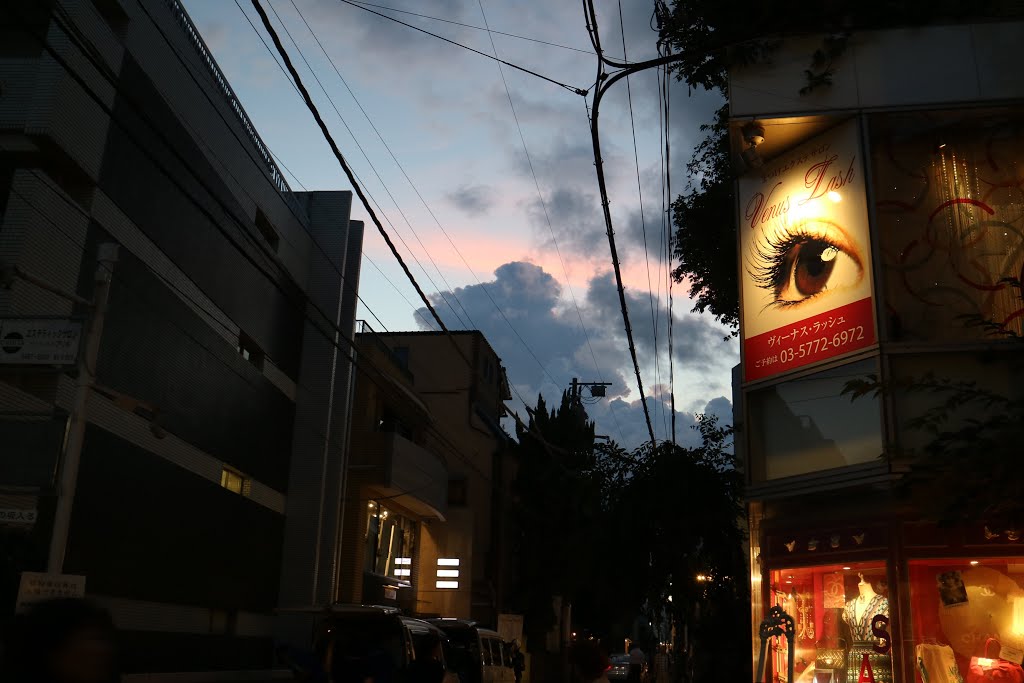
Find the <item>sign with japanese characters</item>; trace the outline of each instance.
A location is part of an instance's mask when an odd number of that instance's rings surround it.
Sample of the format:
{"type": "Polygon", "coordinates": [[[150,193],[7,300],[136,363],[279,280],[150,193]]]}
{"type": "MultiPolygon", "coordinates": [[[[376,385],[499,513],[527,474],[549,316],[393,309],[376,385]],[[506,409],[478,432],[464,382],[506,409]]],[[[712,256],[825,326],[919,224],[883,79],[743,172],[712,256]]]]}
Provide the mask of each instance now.
{"type": "Polygon", "coordinates": [[[0,318],[0,365],[73,365],[77,360],[82,330],[82,322],[73,320],[52,318],[0,318]]]}
{"type": "Polygon", "coordinates": [[[813,139],[740,179],[739,188],[742,312],[745,381],[760,380],[864,348],[875,343],[869,232],[865,179],[856,121],[849,121],[813,139]]]}
{"type": "Polygon", "coordinates": [[[58,598],[67,597],[79,598],[84,597],[86,577],[79,575],[52,574],[32,572],[22,572],[17,599],[16,611],[20,613],[27,609],[32,603],[58,598]]]}
{"type": "Polygon", "coordinates": [[[26,526],[30,527],[34,525],[37,519],[37,509],[7,508],[0,508],[0,525],[10,525],[22,527],[26,526]]]}

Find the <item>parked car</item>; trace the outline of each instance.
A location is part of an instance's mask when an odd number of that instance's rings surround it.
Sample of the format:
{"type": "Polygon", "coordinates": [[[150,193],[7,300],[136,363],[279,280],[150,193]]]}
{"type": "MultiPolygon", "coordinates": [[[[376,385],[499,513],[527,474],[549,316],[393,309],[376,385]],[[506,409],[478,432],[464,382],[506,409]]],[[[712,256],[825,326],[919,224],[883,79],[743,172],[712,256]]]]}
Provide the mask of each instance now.
{"type": "Polygon", "coordinates": [[[459,677],[455,672],[453,666],[453,650],[447,634],[436,626],[426,621],[407,617],[402,617],[403,622],[409,631],[412,638],[414,653],[417,660],[431,657],[433,653],[429,652],[430,636],[435,635],[441,644],[441,663],[447,673],[443,683],[460,683],[459,677]]]}
{"type": "Polygon", "coordinates": [[[630,658],[628,654],[617,654],[610,657],[611,666],[606,675],[609,681],[627,681],[629,674],[630,658]]]}
{"type": "Polygon", "coordinates": [[[431,619],[430,622],[446,633],[451,644],[454,668],[459,675],[463,683],[514,683],[515,679],[510,656],[506,655],[505,645],[497,632],[479,627],[475,621],[451,619],[431,619]]]}
{"type": "Polygon", "coordinates": [[[458,683],[458,678],[452,670],[453,651],[449,638],[445,632],[429,622],[402,616],[398,608],[377,606],[347,605],[334,605],[328,611],[319,610],[315,628],[314,649],[323,653],[333,681],[342,682],[352,680],[360,683],[368,677],[378,680],[401,681],[418,655],[423,657],[430,656],[426,646],[431,632],[440,638],[442,653],[442,664],[447,672],[444,683],[458,683]]]}

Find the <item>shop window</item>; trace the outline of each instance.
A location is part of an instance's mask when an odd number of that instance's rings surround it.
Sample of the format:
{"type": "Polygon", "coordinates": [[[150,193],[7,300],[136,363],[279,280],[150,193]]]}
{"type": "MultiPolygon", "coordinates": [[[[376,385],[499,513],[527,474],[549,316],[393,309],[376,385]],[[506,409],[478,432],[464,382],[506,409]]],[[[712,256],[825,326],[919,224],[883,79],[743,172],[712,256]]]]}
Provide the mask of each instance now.
{"type": "Polygon", "coordinates": [[[365,539],[366,547],[364,570],[370,573],[409,581],[412,567],[412,558],[414,558],[415,522],[375,501],[369,501],[367,528],[365,539]]]}
{"type": "MultiPolygon", "coordinates": [[[[897,437],[901,448],[908,452],[922,452],[937,436],[927,428],[914,427],[914,421],[926,416],[928,412],[958,396],[971,396],[974,389],[1012,400],[1024,400],[1024,359],[1017,349],[1002,353],[992,352],[981,354],[976,352],[904,354],[890,356],[895,388],[892,397],[898,430],[897,437]],[[971,391],[957,391],[956,386],[970,386],[971,391]],[[932,388],[924,388],[925,381],[932,388]],[[950,388],[946,388],[946,382],[952,383],[950,388]]],[[[1005,410],[1005,403],[991,403],[983,399],[971,401],[956,400],[948,413],[948,420],[939,424],[940,430],[957,430],[972,421],[979,421],[983,426],[1005,410]]],[[[980,438],[986,432],[978,432],[980,438]]]]}
{"type": "Polygon", "coordinates": [[[1020,666],[1024,651],[1024,562],[1019,559],[966,559],[916,560],[909,563],[911,605],[909,611],[913,630],[915,667],[918,671],[918,680],[941,683],[964,680],[981,680],[969,673],[1002,668],[1004,677],[990,676],[984,680],[1023,680],[1024,676],[1020,666]]]}
{"type": "MultiPolygon", "coordinates": [[[[892,683],[894,679],[891,651],[881,655],[875,648],[891,648],[889,593],[885,563],[878,562],[827,565],[808,568],[774,570],[770,572],[769,602],[780,607],[795,620],[794,653],[794,681],[811,683],[857,683],[864,667],[869,667],[876,683],[892,683]]],[[[768,674],[765,680],[786,681],[788,676],[788,645],[785,638],[772,638],[766,651],[768,674]]]]}
{"type": "Polygon", "coordinates": [[[871,462],[879,459],[883,451],[879,399],[869,395],[853,400],[841,394],[847,383],[877,372],[874,359],[842,366],[751,392],[747,396],[750,424],[750,455],[756,478],[769,480],[871,462]]]}
{"type": "Polygon", "coordinates": [[[1018,291],[1003,279],[1021,277],[1024,260],[1024,190],[1019,179],[1024,175],[1024,112],[978,111],[887,115],[873,116],[871,125],[876,207],[876,232],[879,236],[889,316],[888,324],[890,339],[908,341],[958,340],[985,337],[986,329],[968,323],[979,318],[1005,325],[1006,329],[1022,333],[1024,306],[1018,291]]]}

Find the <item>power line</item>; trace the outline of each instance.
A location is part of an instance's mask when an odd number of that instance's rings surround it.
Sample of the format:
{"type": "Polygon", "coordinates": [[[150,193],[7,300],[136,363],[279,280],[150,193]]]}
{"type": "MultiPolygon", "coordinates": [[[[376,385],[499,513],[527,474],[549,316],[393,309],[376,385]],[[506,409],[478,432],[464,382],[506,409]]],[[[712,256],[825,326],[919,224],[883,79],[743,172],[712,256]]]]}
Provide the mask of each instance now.
{"type": "MultiPolygon", "coordinates": [[[[630,81],[628,75],[626,78],[628,105],[631,127],[640,210],[644,249],[653,334],[655,372],[656,377],[655,382],[660,394],[660,369],[657,322],[658,318],[655,305],[653,287],[651,277],[649,253],[647,238],[645,214],[637,144],[630,81]]],[[[618,10],[623,53],[628,60],[628,57],[621,0],[618,0],[618,10]]],[[[668,431],[665,422],[664,402],[659,398],[658,404],[662,415],[663,428],[668,431]]],[[[660,310],[660,292],[658,308],[660,310]]]]}
{"type": "Polygon", "coordinates": [[[263,23],[299,89],[307,107],[311,112],[353,188],[378,230],[426,306],[442,330],[447,331],[447,328],[411,272],[375,213],[339,149],[300,78],[269,19],[258,0],[252,0],[252,4],[259,14],[263,23]]]}
{"type": "MultiPolygon", "coordinates": [[[[353,4],[363,5],[397,13],[409,15],[430,20],[482,31],[488,30],[486,28],[456,21],[427,15],[378,4],[362,1],[364,0],[352,0],[353,4]]],[[[586,54],[593,55],[593,51],[524,36],[495,30],[491,28],[491,32],[500,35],[541,44],[586,54]]]]}
{"type": "MultiPolygon", "coordinates": [[[[119,119],[113,109],[45,38],[36,33],[22,21],[22,25],[50,56],[110,118],[164,176],[214,227],[247,262],[290,302],[292,295],[231,236],[213,215],[168,169],[154,154],[143,145],[125,123],[119,119]]],[[[187,162],[162,131],[108,71],[105,64],[75,35],[76,31],[58,18],[54,17],[57,24],[103,77],[148,126],[155,135],[194,179],[220,207],[224,213],[245,235],[245,226],[225,202],[187,162]]],[[[353,353],[358,347],[323,310],[303,293],[305,307],[291,304],[332,346],[344,353],[357,369],[367,372],[353,353]],[[310,308],[326,321],[331,331],[327,333],[309,313],[310,308]],[[342,349],[339,340],[348,345],[349,349],[342,349]]],[[[455,452],[470,468],[476,470],[484,479],[490,479],[455,447],[455,452]]],[[[448,333],[456,350],[472,371],[473,366],[448,333]]],[[[448,440],[434,429],[439,439],[448,440]]],[[[213,319],[217,319],[213,314],[206,312],[213,319]]],[[[81,207],[76,208],[84,214],[81,207]]]]}
{"type": "MultiPolygon", "coordinates": [[[[254,157],[247,144],[242,140],[208,93],[208,89],[201,84],[189,65],[177,51],[161,25],[152,15],[141,0],[136,0],[140,8],[145,14],[196,86],[254,164],[260,166],[258,160],[254,157]]],[[[290,202],[286,202],[289,211],[306,231],[311,241],[335,272],[341,277],[343,286],[347,286],[354,290],[358,300],[382,327],[387,328],[379,317],[362,298],[358,291],[358,287],[351,285],[321,244],[309,232],[304,218],[296,213],[294,205],[290,202]]],[[[415,307],[391,279],[386,275],[369,255],[363,251],[361,256],[377,270],[388,284],[414,309],[414,314],[418,314],[415,307]]],[[[271,57],[287,78],[287,73],[240,5],[236,4],[258,36],[271,57]]],[[[297,176],[265,142],[264,145],[269,153],[284,168],[304,191],[309,191],[297,176]]],[[[227,166],[216,154],[208,143],[207,150],[221,165],[234,178],[227,166]]],[[[256,205],[256,200],[244,185],[236,178],[235,180],[256,205]]],[[[193,127],[192,131],[196,139],[202,141],[202,136],[193,127]]],[[[186,118],[172,108],[173,111],[184,124],[186,118]]],[[[295,247],[285,234],[284,239],[295,247]]],[[[298,91],[289,80],[293,90],[298,91]]]]}
{"type": "MultiPolygon", "coordinates": [[[[140,264],[164,284],[227,332],[233,335],[237,332],[224,323],[221,315],[210,311],[192,295],[139,259],[140,264]]],[[[385,375],[369,358],[363,359],[351,351],[344,351],[347,359],[377,387],[394,398],[403,398],[389,383],[382,383],[363,365],[369,365],[380,377],[385,375]]],[[[195,344],[250,386],[253,382],[229,364],[215,351],[198,339],[170,317],[160,317],[169,323],[195,344]]],[[[10,190],[71,243],[84,251],[87,246],[69,234],[37,205],[14,187],[10,190]]],[[[437,439],[437,443],[473,469],[484,479],[490,479],[461,453],[460,449],[433,425],[427,426],[437,439]]],[[[124,290],[143,303],[146,311],[156,310],[155,302],[139,293],[146,288],[129,286],[124,290]]],[[[56,191],[56,196],[73,209],[90,220],[96,221],[95,217],[88,213],[75,202],[56,191]]],[[[326,432],[320,431],[315,434],[324,439],[329,448],[334,440],[326,432]]],[[[310,389],[297,380],[293,380],[297,388],[312,394],[310,389]]],[[[24,169],[47,185],[46,181],[33,169],[24,169]]],[[[122,271],[118,271],[117,278],[132,284],[122,271]]],[[[97,221],[97,225],[106,230],[105,226],[97,221]]],[[[334,447],[345,448],[334,442],[334,447]]],[[[165,412],[161,406],[156,406],[161,412],[165,412]]],[[[343,351],[335,343],[336,350],[343,351]]],[[[108,267],[108,272],[113,273],[108,267]]]]}
{"type": "MultiPolygon", "coordinates": [[[[350,127],[298,44],[271,3],[270,7],[303,61],[327,98],[328,101],[387,194],[440,277],[445,287],[452,295],[458,301],[457,297],[441,271],[414,228],[367,154],[359,140],[350,127]]],[[[408,250],[433,287],[452,311],[464,328],[469,327],[462,318],[441,289],[437,285],[408,244],[398,235],[403,244],[408,250]]],[[[460,306],[469,317],[463,305],[459,302],[460,306]]],[[[394,226],[389,219],[389,223],[394,231],[394,226]]]]}
{"type": "MultiPolygon", "coordinates": [[[[503,310],[495,301],[486,285],[479,278],[468,261],[430,207],[416,185],[394,153],[353,91],[328,52],[294,0],[290,0],[292,5],[327,59],[338,77],[397,166],[429,214],[483,291],[510,329],[550,381],[557,387],[561,386],[551,375],[532,349],[523,338],[516,327],[510,321],[503,310]]],[[[465,309],[460,300],[460,305],[465,309]]]]}
{"type": "Polygon", "coordinates": [[[668,66],[663,66],[664,126],[664,158],[666,196],[668,200],[665,214],[668,225],[666,247],[668,278],[668,341],[671,409],[671,429],[673,443],[677,443],[676,430],[676,418],[674,376],[674,361],[673,338],[674,330],[673,295],[674,278],[672,271],[674,223],[672,213],[673,200],[671,188],[670,123],[670,83],[668,66]]]}
{"type": "Polygon", "coordinates": [[[388,20],[410,28],[482,56],[554,84],[581,96],[586,96],[588,91],[553,79],[531,70],[501,59],[445,37],[379,12],[350,0],[338,0],[344,3],[363,10],[388,20]]]}
{"type": "MultiPolygon", "coordinates": [[[[591,132],[598,183],[619,300],[627,342],[635,374],[646,423],[652,446],[657,444],[648,406],[632,331],[614,234],[602,157],[598,121],[599,106],[603,95],[611,85],[629,71],[623,71],[608,79],[604,69],[605,59],[602,55],[596,17],[592,0],[583,0],[587,21],[587,25],[595,50],[599,57],[596,82],[600,84],[596,91],[591,119],[591,132]]],[[[630,66],[630,70],[638,71],[650,63],[649,61],[630,66]]]]}
{"type": "MultiPolygon", "coordinates": [[[[595,354],[575,296],[565,263],[558,244],[540,184],[510,92],[501,64],[501,60],[497,60],[499,73],[528,164],[542,209],[565,279],[567,286],[590,352],[595,364],[595,370],[598,374],[599,380],[603,382],[598,362],[595,354]]],[[[478,1],[485,27],[489,27],[482,1],[478,1]]],[[[494,56],[498,57],[495,43],[488,29],[488,33],[494,56]]],[[[622,433],[614,414],[614,408],[610,408],[621,438],[622,433]]]]}
{"type": "MultiPolygon", "coordinates": [[[[441,329],[448,337],[456,351],[471,370],[475,371],[473,364],[458,345],[451,333],[427,298],[397,251],[370,205],[352,173],[303,83],[269,18],[258,0],[251,0],[272,40],[286,65],[308,108],[315,119],[324,136],[368,213],[403,268],[430,312],[441,329]]],[[[518,394],[518,390],[510,384],[511,388],[518,394]]],[[[525,401],[520,395],[520,399],[526,405],[525,401]]]]}

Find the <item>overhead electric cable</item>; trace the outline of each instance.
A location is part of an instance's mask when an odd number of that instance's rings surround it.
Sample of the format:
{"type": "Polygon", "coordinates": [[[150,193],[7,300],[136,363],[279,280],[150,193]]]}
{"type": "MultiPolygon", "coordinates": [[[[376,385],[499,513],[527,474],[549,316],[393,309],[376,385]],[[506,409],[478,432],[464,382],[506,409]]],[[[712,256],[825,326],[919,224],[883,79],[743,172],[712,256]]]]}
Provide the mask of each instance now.
{"type": "MultiPolygon", "coordinates": [[[[626,79],[628,107],[630,118],[637,184],[639,198],[640,212],[648,287],[653,335],[655,374],[655,386],[660,394],[661,390],[658,336],[658,316],[656,309],[651,274],[644,205],[633,107],[632,101],[630,80],[627,74],[626,79]]],[[[623,53],[628,60],[628,57],[621,0],[617,0],[623,53]]],[[[658,403],[662,417],[663,426],[667,435],[667,428],[663,400],[659,397],[658,403]]],[[[660,294],[657,308],[660,309],[660,294]]]]}
{"type": "Polygon", "coordinates": [[[395,163],[429,214],[499,314],[551,383],[558,387],[562,386],[553,377],[504,312],[494,299],[488,288],[480,279],[464,255],[427,202],[367,112],[328,52],[294,0],[290,0],[292,5],[340,80],[395,163]]]}
{"type": "Polygon", "coordinates": [[[603,95],[612,84],[628,73],[659,63],[659,60],[648,61],[633,65],[609,78],[604,70],[606,60],[602,53],[593,0],[583,0],[587,19],[587,25],[595,50],[599,57],[596,82],[600,85],[596,90],[591,118],[591,132],[595,161],[595,165],[610,251],[627,342],[636,377],[646,423],[652,446],[657,444],[646,398],[628,311],[612,221],[606,181],[604,173],[598,124],[599,106],[603,95]]]}
{"type": "MultiPolygon", "coordinates": [[[[378,4],[356,0],[352,0],[353,4],[363,5],[397,13],[408,15],[476,30],[486,31],[486,28],[452,20],[418,13],[378,4]]],[[[593,55],[593,51],[515,34],[491,29],[491,33],[550,46],[583,53],[593,55]]]]}
{"type": "MultiPolygon", "coordinates": [[[[140,261],[147,271],[210,320],[233,336],[237,331],[224,323],[221,314],[212,312],[191,294],[144,262],[140,261]]],[[[380,382],[364,365],[369,365],[375,373],[381,377],[386,375],[370,361],[347,351],[345,356],[369,381],[386,394],[395,398],[405,398],[390,382],[380,382]]],[[[251,379],[224,361],[223,354],[212,349],[193,335],[172,318],[163,316],[159,318],[165,320],[222,365],[252,387],[251,379]]],[[[13,187],[12,192],[72,244],[84,251],[88,247],[85,243],[75,239],[40,207],[13,187]]],[[[157,308],[152,301],[142,294],[146,289],[130,278],[125,271],[118,270],[116,277],[130,286],[124,289],[129,295],[145,304],[145,311],[151,312],[157,308]]],[[[441,446],[473,469],[485,479],[490,479],[480,470],[442,433],[433,426],[427,426],[441,446]]],[[[97,219],[62,193],[54,194],[75,211],[92,220],[97,219]]],[[[326,444],[340,447],[333,438],[323,431],[317,431],[314,435],[324,438],[326,444]]],[[[33,169],[24,169],[46,184],[49,183],[33,169]]],[[[312,391],[298,380],[293,380],[297,389],[312,391]]],[[[161,413],[165,412],[161,406],[156,407],[161,413]]],[[[198,291],[203,292],[196,284],[192,282],[198,291]]],[[[108,267],[108,273],[115,274],[108,267]]],[[[100,223],[101,228],[107,228],[100,223]]]]}
{"type": "Polygon", "coordinates": [[[447,331],[448,329],[421,288],[370,205],[364,193],[339,149],[300,78],[259,0],[252,0],[252,4],[259,14],[263,23],[299,89],[307,107],[311,112],[353,188],[376,227],[422,300],[442,330],[447,331]]]}
{"type": "MultiPolygon", "coordinates": [[[[264,25],[301,93],[307,107],[313,116],[336,157],[368,213],[403,268],[430,312],[441,329],[448,337],[456,351],[471,370],[475,371],[475,367],[452,336],[450,331],[438,314],[401,258],[366,198],[321,116],[311,98],[270,20],[259,0],[250,0],[259,14],[264,25]]],[[[513,383],[509,387],[519,394],[513,383]]],[[[520,399],[526,405],[525,401],[520,395],[520,399]]]]}
{"type": "MultiPolygon", "coordinates": [[[[538,197],[563,273],[568,289],[589,349],[595,364],[595,370],[598,374],[599,381],[603,382],[598,362],[595,354],[577,302],[564,260],[561,254],[540,184],[511,95],[510,90],[501,65],[502,61],[498,59],[498,67],[499,73],[519,136],[534,182],[538,197]]],[[[482,1],[478,1],[485,27],[489,27],[482,1]]],[[[488,35],[496,59],[497,53],[496,45],[488,29],[488,35]]],[[[614,408],[609,405],[614,417],[614,408]]]]}
{"type": "MultiPolygon", "coordinates": [[[[459,321],[464,328],[472,327],[472,320],[468,326],[459,313],[448,299],[445,290],[455,299],[468,317],[468,313],[450,285],[397,201],[366,152],[358,138],[354,133],[300,47],[288,28],[272,4],[268,3],[271,9],[298,53],[338,117],[389,197],[438,274],[445,287],[444,291],[437,285],[413,251],[396,230],[396,233],[434,289],[459,321]]],[[[393,231],[395,226],[389,221],[393,231]]]]}
{"type": "MultiPolygon", "coordinates": [[[[43,36],[35,33],[22,17],[22,25],[50,56],[110,118],[164,176],[217,230],[246,261],[289,301],[290,294],[273,275],[262,266],[230,235],[213,215],[138,138],[136,134],[117,116],[114,110],[43,36]]],[[[55,15],[55,22],[114,89],[148,126],[155,137],[160,140],[170,153],[177,158],[183,167],[219,206],[244,234],[244,224],[224,201],[187,162],[173,144],[109,72],[108,66],[83,44],[73,29],[55,15]]],[[[329,343],[343,353],[359,369],[367,373],[354,353],[357,348],[356,343],[347,337],[333,320],[311,300],[303,294],[304,306],[292,305],[329,343]],[[329,333],[310,315],[310,310],[316,311],[331,329],[329,333]],[[350,349],[342,349],[338,340],[344,342],[350,349]]],[[[489,478],[456,449],[456,454],[485,479],[489,478]]],[[[456,350],[469,367],[474,368],[456,344],[456,350]]],[[[436,432],[439,439],[446,440],[443,434],[436,432]]],[[[387,391],[387,387],[375,381],[378,386],[387,391]]],[[[83,216],[84,209],[74,206],[83,216]]],[[[206,315],[212,318],[218,317],[206,311],[206,315]]],[[[67,203],[71,200],[61,196],[67,203]]],[[[449,332],[448,337],[454,342],[449,332]]]]}
{"type": "Polygon", "coordinates": [[[506,65],[510,67],[542,79],[579,95],[586,96],[588,91],[553,79],[531,70],[501,59],[445,37],[379,12],[350,0],[338,0],[344,3],[371,13],[390,21],[403,25],[451,44],[506,65]]]}
{"type": "Polygon", "coordinates": [[[671,430],[673,443],[677,443],[676,430],[676,415],[674,381],[674,359],[673,340],[674,332],[673,289],[674,279],[672,270],[674,226],[673,217],[673,201],[671,188],[670,121],[670,88],[669,70],[666,64],[664,68],[664,125],[665,147],[665,173],[666,195],[668,199],[666,217],[668,225],[667,239],[668,287],[668,342],[670,385],[671,417],[671,430]]]}

